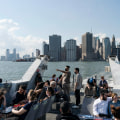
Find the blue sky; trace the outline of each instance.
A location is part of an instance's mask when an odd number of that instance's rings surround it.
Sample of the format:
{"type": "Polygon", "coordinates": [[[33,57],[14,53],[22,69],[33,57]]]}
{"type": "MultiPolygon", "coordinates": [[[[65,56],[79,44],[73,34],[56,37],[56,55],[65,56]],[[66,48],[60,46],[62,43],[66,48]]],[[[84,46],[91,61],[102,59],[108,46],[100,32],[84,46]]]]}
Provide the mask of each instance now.
{"type": "Polygon", "coordinates": [[[81,44],[81,35],[85,33],[86,32],[91,32],[92,27],[92,31],[95,36],[100,35],[100,38],[107,36],[111,38],[112,38],[113,33],[114,34],[118,42],[120,39],[120,12],[119,14],[120,8],[120,0],[4,0],[0,0],[0,39],[1,43],[0,48],[1,52],[0,56],[4,54],[5,54],[5,49],[7,48],[11,49],[16,47],[18,51],[22,54],[27,53],[25,54],[29,54],[37,48],[41,49],[42,51],[42,42],[44,41],[48,42],[49,36],[53,34],[57,34],[62,36],[62,45],[67,40],[71,38],[73,38],[77,40],[77,44],[81,44]]]}

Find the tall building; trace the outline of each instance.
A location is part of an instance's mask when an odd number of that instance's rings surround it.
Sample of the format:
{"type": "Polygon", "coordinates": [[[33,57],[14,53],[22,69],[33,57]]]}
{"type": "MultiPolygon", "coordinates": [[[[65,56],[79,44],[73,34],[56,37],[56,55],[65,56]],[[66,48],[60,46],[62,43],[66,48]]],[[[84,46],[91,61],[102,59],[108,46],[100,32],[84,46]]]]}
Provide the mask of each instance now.
{"type": "Polygon", "coordinates": [[[9,61],[10,60],[9,56],[10,58],[10,50],[8,49],[6,49],[6,61],[9,61]]]}
{"type": "Polygon", "coordinates": [[[111,45],[112,49],[116,48],[115,40],[115,36],[113,34],[112,41],[112,47],[111,45]]]}
{"type": "Polygon", "coordinates": [[[34,57],[34,53],[32,51],[32,59],[34,57]]]}
{"type": "Polygon", "coordinates": [[[53,36],[49,36],[49,54],[51,58],[51,60],[56,61],[60,61],[61,59],[61,36],[57,35],[51,35],[53,36]]]}
{"type": "Polygon", "coordinates": [[[72,39],[68,40],[67,40],[65,44],[66,54],[66,61],[76,61],[76,40],[72,39]]]}
{"type": "Polygon", "coordinates": [[[111,48],[110,41],[109,37],[106,37],[102,39],[103,47],[103,59],[106,60],[108,59],[108,57],[111,53],[111,48]]]}
{"type": "Polygon", "coordinates": [[[49,45],[45,42],[43,42],[43,55],[49,55],[49,45]]]}
{"type": "Polygon", "coordinates": [[[13,51],[13,61],[16,60],[16,48],[14,48],[13,51]]]}
{"type": "Polygon", "coordinates": [[[100,41],[99,37],[97,37],[96,46],[96,50],[99,51],[100,45],[100,41]]]}
{"type": "Polygon", "coordinates": [[[93,60],[94,58],[94,51],[92,45],[93,45],[92,42],[92,35],[93,37],[92,33],[86,32],[86,33],[82,35],[82,60],[93,60]]]}
{"type": "Polygon", "coordinates": [[[37,58],[40,54],[40,50],[38,49],[36,49],[36,56],[37,58]]]}
{"type": "Polygon", "coordinates": [[[93,37],[92,46],[94,50],[96,50],[97,38],[99,37],[93,37]]]}
{"type": "Polygon", "coordinates": [[[111,53],[112,56],[116,56],[117,55],[116,50],[116,45],[115,40],[115,36],[113,34],[112,40],[111,53]]]}

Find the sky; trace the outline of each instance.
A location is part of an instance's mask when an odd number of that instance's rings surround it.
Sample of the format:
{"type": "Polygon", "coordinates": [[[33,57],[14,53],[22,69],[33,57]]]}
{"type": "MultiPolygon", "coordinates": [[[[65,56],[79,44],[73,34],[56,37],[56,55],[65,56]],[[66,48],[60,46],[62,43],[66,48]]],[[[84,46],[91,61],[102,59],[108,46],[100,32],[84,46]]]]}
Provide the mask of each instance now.
{"type": "Polygon", "coordinates": [[[106,36],[112,39],[113,34],[114,34],[117,42],[119,42],[120,40],[120,0],[0,0],[0,56],[5,54],[5,50],[9,48],[12,53],[13,48],[16,48],[17,52],[19,52],[21,56],[25,54],[30,54],[30,56],[33,51],[35,53],[36,48],[41,50],[42,52],[42,44],[45,40],[48,44],[49,42],[49,35],[57,34],[62,36],[62,46],[63,46],[66,40],[73,39],[77,40],[77,45],[81,44],[81,36],[86,32],[92,32],[94,36],[99,36],[101,40],[106,36]]]}

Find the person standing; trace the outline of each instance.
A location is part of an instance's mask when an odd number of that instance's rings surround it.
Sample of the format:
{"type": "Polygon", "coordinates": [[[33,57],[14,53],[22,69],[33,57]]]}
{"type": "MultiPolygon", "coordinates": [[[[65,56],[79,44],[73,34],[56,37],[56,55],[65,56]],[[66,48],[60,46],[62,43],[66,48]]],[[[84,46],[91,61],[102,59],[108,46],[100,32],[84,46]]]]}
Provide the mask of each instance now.
{"type": "Polygon", "coordinates": [[[62,86],[64,94],[66,94],[68,96],[68,100],[70,100],[70,80],[71,72],[69,71],[70,67],[71,66],[66,66],[65,69],[65,71],[63,70],[56,69],[56,71],[59,71],[63,73],[62,76],[62,86]]]}
{"type": "Polygon", "coordinates": [[[75,82],[74,89],[76,101],[76,102],[77,107],[80,103],[80,90],[82,87],[82,77],[80,73],[79,72],[79,68],[75,68],[74,71],[76,75],[75,78],[75,82]]]}

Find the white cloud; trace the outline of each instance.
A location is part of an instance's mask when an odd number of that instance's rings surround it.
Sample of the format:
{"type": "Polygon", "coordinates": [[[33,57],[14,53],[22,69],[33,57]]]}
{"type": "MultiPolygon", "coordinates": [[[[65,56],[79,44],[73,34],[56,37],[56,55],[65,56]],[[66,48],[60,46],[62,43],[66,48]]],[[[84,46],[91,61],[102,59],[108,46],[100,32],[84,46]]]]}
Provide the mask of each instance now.
{"type": "Polygon", "coordinates": [[[103,41],[101,40],[107,36],[105,33],[99,33],[94,35],[95,37],[99,37],[101,42],[103,41]]]}
{"type": "Polygon", "coordinates": [[[11,50],[14,48],[16,48],[17,51],[22,55],[26,54],[30,54],[30,56],[33,51],[34,53],[36,48],[37,48],[41,50],[42,50],[42,45],[43,41],[48,41],[43,39],[42,39],[38,37],[35,37],[31,35],[26,35],[25,37],[21,36],[17,36],[16,37],[15,32],[17,32],[17,30],[20,30],[19,24],[15,22],[11,19],[4,19],[0,20],[0,52],[1,50],[0,56],[3,55],[5,55],[5,49],[7,49],[7,48],[11,50]]]}

